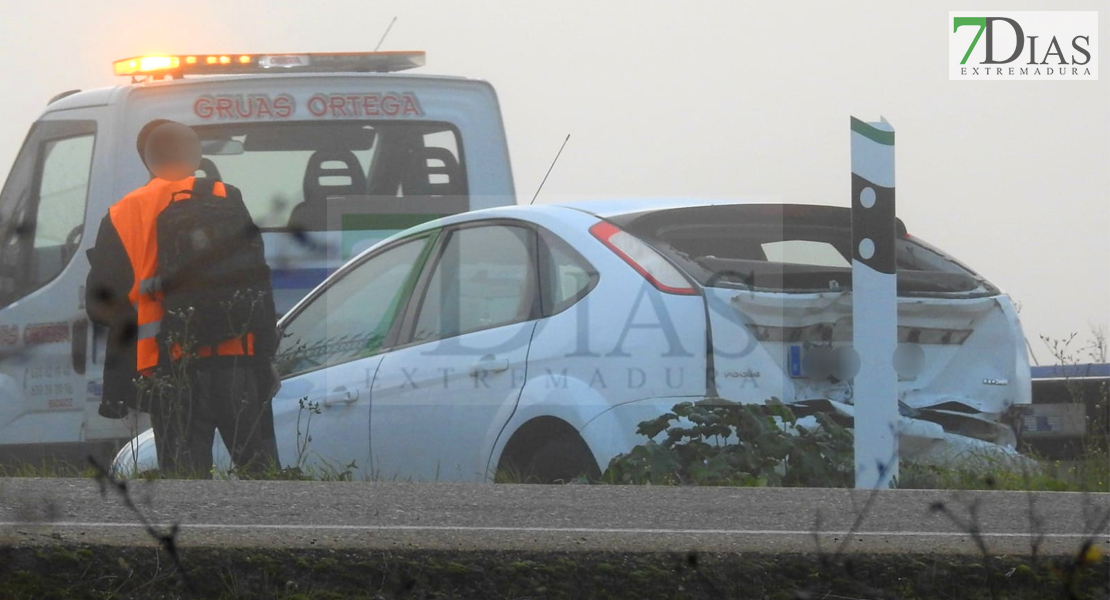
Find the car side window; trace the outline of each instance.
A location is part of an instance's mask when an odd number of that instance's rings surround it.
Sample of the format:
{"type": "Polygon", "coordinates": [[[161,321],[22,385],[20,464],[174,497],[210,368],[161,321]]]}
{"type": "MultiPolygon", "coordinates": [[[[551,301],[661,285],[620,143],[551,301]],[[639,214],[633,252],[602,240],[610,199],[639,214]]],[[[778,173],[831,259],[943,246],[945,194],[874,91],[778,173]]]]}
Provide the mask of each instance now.
{"type": "Polygon", "coordinates": [[[565,241],[549,231],[543,231],[540,236],[541,251],[540,256],[542,265],[541,278],[543,293],[543,313],[545,317],[559,313],[575,303],[591,291],[599,279],[599,275],[594,267],[565,241]]]}
{"type": "Polygon", "coordinates": [[[33,292],[59,275],[75,255],[83,234],[87,200],[92,167],[96,125],[94,121],[45,121],[35,126],[21,152],[0,197],[0,303],[5,304],[33,292]]]}
{"type": "Polygon", "coordinates": [[[534,233],[527,228],[503,225],[490,225],[456,230],[451,233],[435,266],[418,310],[412,341],[418,343],[439,339],[524,321],[534,318],[538,284],[534,258],[534,233]]]}
{"type": "Polygon", "coordinates": [[[369,356],[381,350],[395,318],[403,308],[414,282],[414,270],[422,256],[428,238],[420,238],[393,247],[363,262],[330,285],[285,324],[275,362],[284,377],[369,356]]]}

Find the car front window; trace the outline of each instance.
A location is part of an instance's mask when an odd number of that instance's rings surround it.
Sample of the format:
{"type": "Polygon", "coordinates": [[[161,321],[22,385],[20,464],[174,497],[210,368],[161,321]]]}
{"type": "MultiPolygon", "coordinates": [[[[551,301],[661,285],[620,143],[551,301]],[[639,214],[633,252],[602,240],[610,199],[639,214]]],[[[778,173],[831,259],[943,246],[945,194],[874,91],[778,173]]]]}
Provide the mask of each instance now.
{"type": "Polygon", "coordinates": [[[403,243],[365,261],[335,281],[286,323],[275,360],[282,375],[289,376],[365,357],[381,350],[394,319],[403,305],[411,288],[413,273],[427,242],[426,237],[403,243]]]}

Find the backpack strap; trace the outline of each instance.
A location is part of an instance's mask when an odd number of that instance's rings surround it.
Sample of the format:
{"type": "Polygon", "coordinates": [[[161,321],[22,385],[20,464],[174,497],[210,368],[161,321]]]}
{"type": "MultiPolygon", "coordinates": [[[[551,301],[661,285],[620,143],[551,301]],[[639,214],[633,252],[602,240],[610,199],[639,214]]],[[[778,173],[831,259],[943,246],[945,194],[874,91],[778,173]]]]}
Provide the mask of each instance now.
{"type": "Polygon", "coordinates": [[[201,196],[210,196],[214,195],[215,178],[197,177],[191,190],[178,190],[173,192],[171,196],[171,201],[176,202],[183,199],[201,196]]]}
{"type": "Polygon", "coordinates": [[[198,177],[194,179],[193,191],[192,189],[194,195],[214,195],[214,191],[215,179],[208,177],[198,177]]]}

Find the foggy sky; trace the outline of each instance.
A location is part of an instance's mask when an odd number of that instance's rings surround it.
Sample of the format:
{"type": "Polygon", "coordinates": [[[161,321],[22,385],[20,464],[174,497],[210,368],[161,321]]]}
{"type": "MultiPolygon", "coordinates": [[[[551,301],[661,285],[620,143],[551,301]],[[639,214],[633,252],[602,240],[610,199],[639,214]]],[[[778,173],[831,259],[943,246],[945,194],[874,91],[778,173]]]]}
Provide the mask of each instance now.
{"type": "MultiPolygon", "coordinates": [[[[164,1],[0,0],[6,13],[0,36],[3,119],[0,123],[0,173],[7,170],[27,130],[53,94],[125,83],[111,74],[111,60],[147,53],[233,53],[371,50],[393,16],[400,17],[382,48],[427,50],[428,66],[418,71],[488,79],[498,89],[508,134],[518,197],[529,200],[567,132],[573,136],[540,197],[541,203],[595,196],[677,196],[722,197],[773,193],[784,200],[849,204],[848,117],[887,118],[897,130],[897,210],[911,232],[954,254],[1018,300],[1026,332],[1042,364],[1050,357],[1037,337],[1110,326],[1110,63],[1105,42],[1099,50],[1103,78],[1096,82],[949,82],[946,68],[949,10],[1037,10],[1049,5],[1022,1],[978,2],[973,6],[914,3],[572,1],[428,2],[208,0],[164,1]]],[[[1104,2],[1053,2],[1054,10],[1097,10],[1104,2]]]]}

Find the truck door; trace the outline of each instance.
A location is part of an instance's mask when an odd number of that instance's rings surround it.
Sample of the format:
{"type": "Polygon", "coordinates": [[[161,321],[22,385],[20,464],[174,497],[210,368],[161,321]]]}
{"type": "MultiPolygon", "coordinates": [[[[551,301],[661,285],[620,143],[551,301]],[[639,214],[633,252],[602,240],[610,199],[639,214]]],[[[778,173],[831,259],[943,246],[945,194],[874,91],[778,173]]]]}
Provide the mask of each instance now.
{"type": "Polygon", "coordinates": [[[100,220],[85,215],[94,168],[94,150],[97,140],[97,123],[89,110],[65,111],[76,117],[38,122],[32,129],[19,154],[0,196],[0,446],[10,451],[13,445],[74,443],[84,441],[87,404],[90,399],[90,330],[83,304],[87,262],[83,255],[83,238],[100,220]]]}

